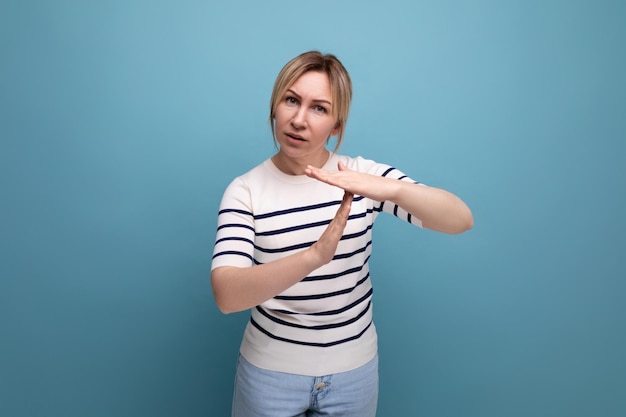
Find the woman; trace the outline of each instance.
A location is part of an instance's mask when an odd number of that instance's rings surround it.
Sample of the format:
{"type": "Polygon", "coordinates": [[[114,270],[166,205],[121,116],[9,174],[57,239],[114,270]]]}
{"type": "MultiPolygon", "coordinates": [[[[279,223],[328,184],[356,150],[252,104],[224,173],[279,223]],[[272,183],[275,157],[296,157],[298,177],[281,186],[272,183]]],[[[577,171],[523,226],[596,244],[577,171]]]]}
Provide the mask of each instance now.
{"type": "Polygon", "coordinates": [[[472,212],[458,197],[446,191],[417,183],[395,168],[369,160],[338,155],[336,151],[343,139],[352,93],[350,75],[335,56],[312,51],[299,55],[286,64],[276,79],[270,103],[270,122],[278,152],[255,168],[234,180],[225,191],[218,216],[218,228],[212,266],[211,282],[217,305],[224,314],[251,309],[251,317],[244,333],[237,369],[232,415],[238,417],[261,416],[275,417],[310,416],[375,416],[378,390],[377,335],[372,319],[372,288],[369,273],[372,224],[381,212],[390,213],[414,225],[447,233],[462,233],[473,226],[472,212]],[[337,135],[337,147],[331,152],[326,148],[329,138],[337,135]]]}

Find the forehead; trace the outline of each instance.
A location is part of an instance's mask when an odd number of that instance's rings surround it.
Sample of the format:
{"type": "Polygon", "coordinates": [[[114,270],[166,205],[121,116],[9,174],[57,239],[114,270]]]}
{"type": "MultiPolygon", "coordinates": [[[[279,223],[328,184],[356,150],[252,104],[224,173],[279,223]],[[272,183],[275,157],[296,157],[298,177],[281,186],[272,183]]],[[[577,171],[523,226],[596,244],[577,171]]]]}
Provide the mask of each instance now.
{"type": "Polygon", "coordinates": [[[302,96],[310,96],[314,99],[324,99],[330,101],[332,94],[330,86],[330,82],[327,74],[323,72],[314,71],[310,71],[303,74],[293,82],[289,89],[302,96]]]}

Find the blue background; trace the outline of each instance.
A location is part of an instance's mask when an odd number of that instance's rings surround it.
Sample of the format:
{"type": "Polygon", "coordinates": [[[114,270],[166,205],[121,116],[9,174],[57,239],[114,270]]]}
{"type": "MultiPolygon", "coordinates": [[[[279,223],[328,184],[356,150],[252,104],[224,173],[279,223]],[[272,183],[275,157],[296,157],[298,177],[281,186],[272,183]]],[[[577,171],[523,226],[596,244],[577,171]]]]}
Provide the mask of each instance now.
{"type": "Polygon", "coordinates": [[[448,236],[413,228],[389,216],[378,219],[372,264],[381,362],[380,416],[557,417],[626,415],[626,221],[626,2],[618,1],[229,1],[3,1],[0,7],[0,220],[0,416],[226,416],[229,412],[235,360],[247,313],[221,315],[210,292],[209,271],[219,198],[230,180],[272,155],[273,147],[267,118],[269,97],[275,76],[288,59],[311,48],[337,54],[352,74],[355,94],[343,152],[393,164],[418,180],[456,192],[473,208],[476,228],[460,236],[448,236]]]}

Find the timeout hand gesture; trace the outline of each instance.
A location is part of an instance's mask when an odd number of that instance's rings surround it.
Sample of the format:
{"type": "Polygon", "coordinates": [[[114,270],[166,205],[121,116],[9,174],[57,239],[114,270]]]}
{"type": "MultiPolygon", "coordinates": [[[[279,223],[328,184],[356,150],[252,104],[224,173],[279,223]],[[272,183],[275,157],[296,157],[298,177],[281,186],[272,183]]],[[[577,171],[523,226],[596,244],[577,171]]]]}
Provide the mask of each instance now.
{"type": "Polygon", "coordinates": [[[383,201],[392,199],[395,191],[394,185],[399,184],[399,181],[350,170],[341,162],[338,162],[338,171],[332,171],[326,170],[309,165],[305,170],[306,175],[333,186],[339,187],[345,191],[355,195],[360,195],[378,201],[383,201]]]}
{"type": "Polygon", "coordinates": [[[337,249],[338,244],[343,234],[350,213],[351,205],[354,195],[349,192],[344,192],[344,196],[335,216],[331,221],[318,241],[313,244],[311,248],[317,255],[317,259],[322,265],[330,262],[333,258],[337,249]]]}

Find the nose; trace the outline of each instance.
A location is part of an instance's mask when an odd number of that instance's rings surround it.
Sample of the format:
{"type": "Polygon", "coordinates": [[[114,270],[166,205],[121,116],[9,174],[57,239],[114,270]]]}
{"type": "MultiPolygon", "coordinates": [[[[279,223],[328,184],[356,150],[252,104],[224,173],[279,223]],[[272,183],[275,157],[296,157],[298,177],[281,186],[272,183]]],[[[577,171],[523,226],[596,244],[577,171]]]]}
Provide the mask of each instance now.
{"type": "Polygon", "coordinates": [[[301,107],[295,112],[291,121],[292,126],[297,129],[301,129],[305,127],[306,125],[306,118],[305,109],[301,107]]]}

